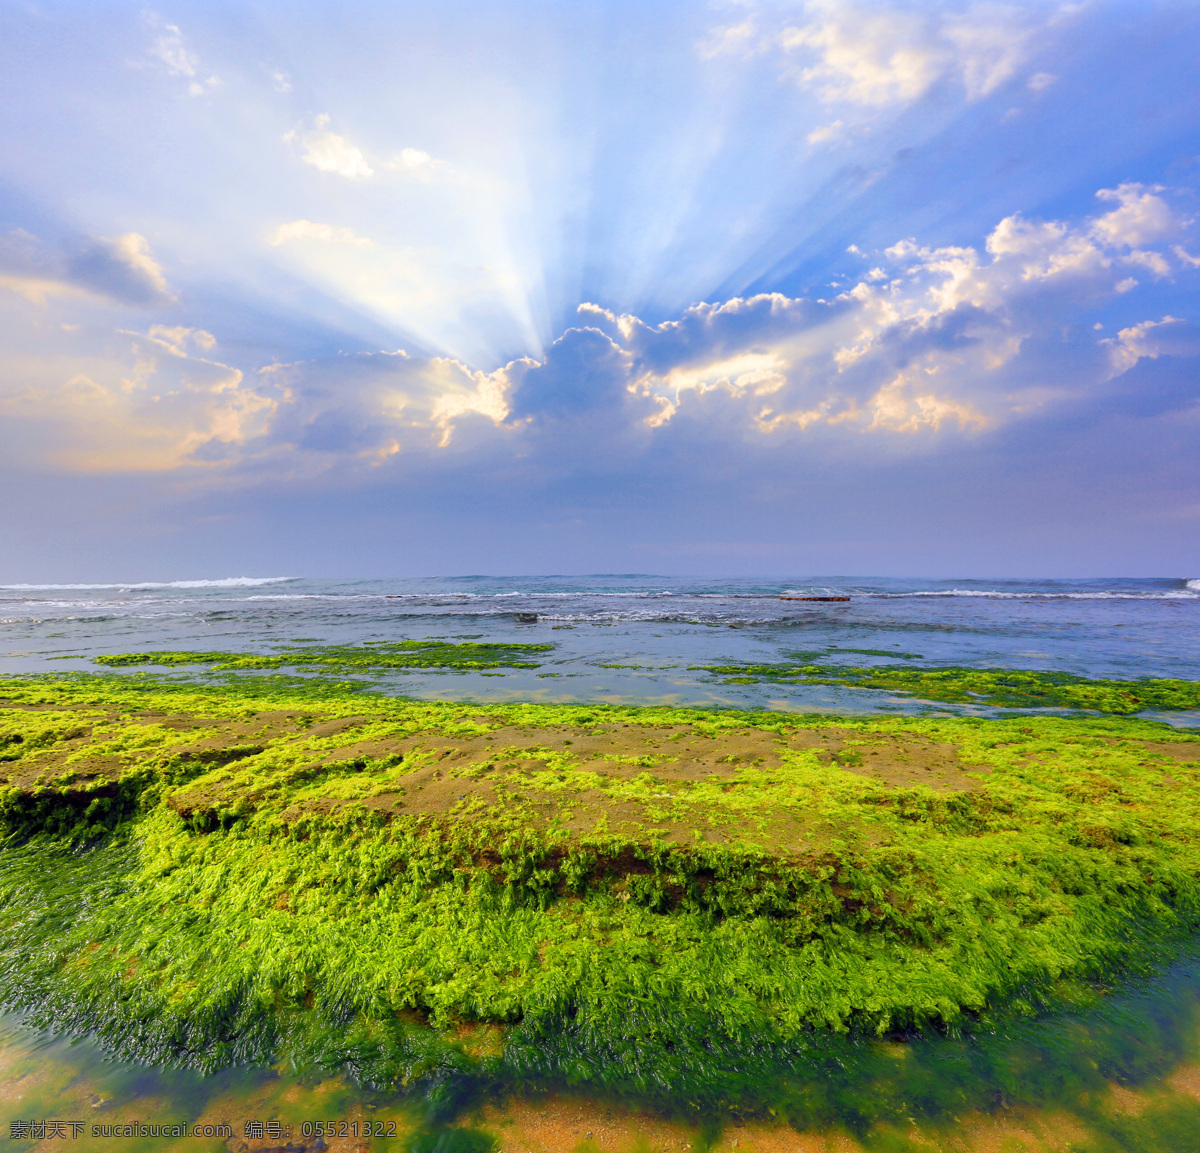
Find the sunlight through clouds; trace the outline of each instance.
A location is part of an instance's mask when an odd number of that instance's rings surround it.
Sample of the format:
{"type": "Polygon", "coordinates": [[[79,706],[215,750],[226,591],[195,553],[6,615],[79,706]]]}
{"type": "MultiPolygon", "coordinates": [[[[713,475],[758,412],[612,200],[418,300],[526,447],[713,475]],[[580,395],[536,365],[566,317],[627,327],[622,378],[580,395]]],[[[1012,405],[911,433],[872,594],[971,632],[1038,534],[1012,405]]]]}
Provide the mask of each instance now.
{"type": "MultiPolygon", "coordinates": [[[[511,446],[543,426],[556,428],[563,443],[607,430],[642,428],[658,438],[702,415],[720,396],[721,425],[709,433],[737,439],[764,437],[764,446],[798,435],[922,438],[977,435],[1088,392],[1088,371],[1102,385],[1147,358],[1196,354],[1190,327],[1172,316],[1123,328],[1116,338],[1097,337],[1074,378],[1047,392],[1035,373],[1022,385],[1019,369],[1025,350],[1093,303],[1119,295],[1132,252],[1166,253],[1129,246],[1178,239],[1190,224],[1156,191],[1123,186],[1099,191],[1098,200],[1120,204],[1113,212],[1074,222],[1005,217],[978,247],[931,248],[906,239],[877,254],[857,282],[826,302],[769,294],[693,306],[677,318],[654,324],[586,302],[578,308],[582,325],[564,331],[539,359],[524,357],[488,371],[452,358],[396,352],[279,365],[250,388],[241,371],[211,357],[218,339],[205,329],[155,323],[145,330],[115,329],[132,340],[130,348],[57,368],[58,380],[6,390],[3,403],[10,420],[59,427],[57,463],[82,471],[127,468],[170,470],[188,463],[208,468],[264,459],[291,470],[290,458],[316,452],[322,461],[366,462],[374,469],[401,452],[455,451],[457,428],[466,420],[481,421],[470,443],[479,444],[485,428],[511,446]]],[[[273,243],[311,240],[356,252],[362,239],[328,225],[299,220],[281,227],[273,243]]]]}
{"type": "Polygon", "coordinates": [[[725,478],[714,496],[759,524],[760,493],[796,494],[800,476],[868,476],[907,460],[958,485],[985,456],[994,468],[1051,468],[1059,436],[1093,437],[1077,466],[1099,493],[1113,446],[1142,445],[1130,475],[1151,494],[1160,467],[1182,493],[1199,412],[1195,302],[1200,272],[1200,107],[1192,81],[1200,18],[1183,2],[1018,0],[746,0],[620,8],[482,3],[457,16],[401,3],[327,20],[283,6],[150,12],[118,2],[44,20],[14,12],[2,45],[6,182],[0,192],[0,448],[17,475],[158,477],[186,484],[199,504],[216,491],[290,500],[302,484],[346,493],[489,489],[548,516],[560,490],[633,510],[725,478]]]}

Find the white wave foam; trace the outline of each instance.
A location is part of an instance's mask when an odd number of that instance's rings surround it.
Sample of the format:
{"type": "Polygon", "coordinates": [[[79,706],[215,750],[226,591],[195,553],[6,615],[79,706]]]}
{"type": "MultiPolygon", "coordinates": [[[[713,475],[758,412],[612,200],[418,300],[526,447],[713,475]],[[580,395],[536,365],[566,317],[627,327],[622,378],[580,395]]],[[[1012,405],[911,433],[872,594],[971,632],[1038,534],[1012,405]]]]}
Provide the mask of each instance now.
{"type": "Polygon", "coordinates": [[[25,584],[0,585],[0,590],[24,592],[39,591],[93,591],[112,590],[121,591],[171,589],[232,588],[254,587],[285,582],[297,579],[292,577],[253,578],[249,577],[233,577],[213,580],[186,580],[166,582],[99,583],[25,584]]]}
{"type": "Polygon", "coordinates": [[[1200,593],[1200,578],[1186,581],[1186,587],[1190,590],[1200,593]]]}
{"type": "MultiPolygon", "coordinates": [[[[1104,591],[1082,592],[1019,592],[954,589],[875,594],[871,593],[855,594],[865,596],[876,596],[887,599],[898,599],[910,597],[934,597],[941,598],[964,597],[999,599],[1030,599],[1139,600],[1178,599],[1182,596],[1189,597],[1195,594],[1188,592],[1120,592],[1104,591]]],[[[1200,582],[1189,582],[1188,587],[1200,592],[1200,582]]]]}

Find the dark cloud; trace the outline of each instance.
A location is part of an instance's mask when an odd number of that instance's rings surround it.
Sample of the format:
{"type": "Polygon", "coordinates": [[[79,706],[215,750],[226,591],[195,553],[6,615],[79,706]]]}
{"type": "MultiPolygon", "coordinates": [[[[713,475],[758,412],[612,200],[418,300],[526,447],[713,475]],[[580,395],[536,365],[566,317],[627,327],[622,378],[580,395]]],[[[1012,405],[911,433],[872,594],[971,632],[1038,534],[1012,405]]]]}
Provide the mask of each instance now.
{"type": "Polygon", "coordinates": [[[24,290],[39,293],[78,289],[124,304],[147,307],[172,303],[174,298],[146,239],[138,233],[128,233],[113,239],[87,236],[78,238],[64,250],[55,250],[19,227],[0,237],[0,274],[6,274],[26,286],[24,290]]]}
{"type": "Polygon", "coordinates": [[[630,355],[604,333],[594,327],[568,329],[550,348],[543,363],[520,370],[520,378],[511,400],[511,416],[517,418],[528,416],[570,416],[598,408],[616,405],[624,398],[630,367],[630,355]]]}
{"type": "Polygon", "coordinates": [[[1157,416],[1177,411],[1200,408],[1200,358],[1162,355],[1156,359],[1143,359],[1112,382],[1113,394],[1105,403],[1105,410],[1144,417],[1157,416]]]}
{"type": "Polygon", "coordinates": [[[164,277],[144,238],[134,232],[114,239],[88,237],[79,241],[67,258],[66,269],[69,278],[73,283],[122,303],[143,306],[162,305],[173,300],[164,277]]]}
{"type": "Polygon", "coordinates": [[[309,450],[336,453],[356,452],[377,446],[383,440],[383,430],[378,423],[373,423],[357,413],[333,410],[322,413],[307,422],[301,430],[297,442],[298,447],[309,450]]]}

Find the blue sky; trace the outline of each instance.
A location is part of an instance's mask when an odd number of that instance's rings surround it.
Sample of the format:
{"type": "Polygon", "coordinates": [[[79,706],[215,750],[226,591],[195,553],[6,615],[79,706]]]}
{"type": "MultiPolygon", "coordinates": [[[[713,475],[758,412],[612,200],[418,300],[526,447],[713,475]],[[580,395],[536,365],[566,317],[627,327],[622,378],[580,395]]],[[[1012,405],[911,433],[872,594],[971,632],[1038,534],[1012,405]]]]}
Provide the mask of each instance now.
{"type": "Polygon", "coordinates": [[[311,575],[639,571],[707,574],[1198,575],[1200,542],[1200,5],[1195,3],[803,2],[632,3],[62,4],[0,1],[0,535],[0,581],[311,575]]]}

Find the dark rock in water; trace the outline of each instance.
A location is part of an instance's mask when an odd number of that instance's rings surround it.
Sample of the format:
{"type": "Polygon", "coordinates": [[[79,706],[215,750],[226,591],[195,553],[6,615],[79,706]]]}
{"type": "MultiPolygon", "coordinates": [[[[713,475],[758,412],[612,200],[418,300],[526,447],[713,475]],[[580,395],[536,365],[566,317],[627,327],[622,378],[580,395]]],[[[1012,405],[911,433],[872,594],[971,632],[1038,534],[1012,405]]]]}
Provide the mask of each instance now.
{"type": "Polygon", "coordinates": [[[513,614],[514,620],[518,623],[537,623],[539,618],[538,613],[525,613],[519,612],[513,614]]]}

